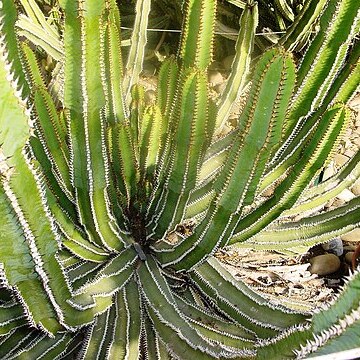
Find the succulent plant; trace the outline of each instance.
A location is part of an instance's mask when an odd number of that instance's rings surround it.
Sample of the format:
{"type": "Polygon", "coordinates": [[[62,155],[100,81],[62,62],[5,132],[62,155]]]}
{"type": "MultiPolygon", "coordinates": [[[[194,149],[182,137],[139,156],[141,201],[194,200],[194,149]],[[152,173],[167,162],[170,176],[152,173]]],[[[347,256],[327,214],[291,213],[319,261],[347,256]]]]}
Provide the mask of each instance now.
{"type": "Polygon", "coordinates": [[[122,61],[120,9],[115,0],[58,0],[61,34],[47,21],[34,0],[1,0],[0,121],[1,166],[0,197],[0,359],[133,359],[289,358],[354,349],[359,343],[359,271],[350,277],[342,292],[328,308],[316,313],[301,312],[291,305],[275,304],[232,276],[215,257],[217,251],[227,246],[249,246],[255,249],[282,250],[318,244],[359,225],[360,203],[359,196],[340,208],[292,221],[292,215],[311,211],[355,182],[359,175],[359,153],[337,174],[324,183],[314,185],[313,181],[332,156],[352,116],[348,105],[360,83],[359,0],[308,1],[280,42],[257,59],[251,57],[258,17],[257,4],[249,0],[242,14],[234,62],[223,94],[216,101],[210,97],[206,71],[212,60],[216,0],[186,0],[179,54],[165,60],[159,72],[157,98],[149,103],[139,82],[144,56],[150,0],[136,0],[136,16],[126,63],[122,61]],[[307,24],[315,14],[319,17],[319,29],[299,63],[290,53],[308,30],[307,24]],[[233,106],[240,96],[246,99],[236,125],[228,132],[224,130],[233,106]],[[46,52],[56,64],[51,76],[45,74],[39,60],[46,52]],[[262,196],[268,188],[274,188],[271,196],[262,196]]]}

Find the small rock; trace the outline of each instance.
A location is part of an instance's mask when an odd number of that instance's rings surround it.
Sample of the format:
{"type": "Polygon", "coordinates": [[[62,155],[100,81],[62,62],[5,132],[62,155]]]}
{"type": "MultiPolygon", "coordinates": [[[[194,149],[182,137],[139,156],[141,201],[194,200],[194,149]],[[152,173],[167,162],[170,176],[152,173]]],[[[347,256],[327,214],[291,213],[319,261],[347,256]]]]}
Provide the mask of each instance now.
{"type": "MultiPolygon", "coordinates": [[[[358,134],[354,132],[353,132],[350,137],[350,139],[352,142],[353,143],[356,138],[357,140],[360,136],[360,134],[358,134]]],[[[356,145],[355,146],[356,148],[356,145]]]]}
{"type": "Polygon", "coordinates": [[[333,208],[336,208],[341,206],[345,204],[345,200],[337,198],[335,198],[334,202],[332,204],[333,208]]]}
{"type": "Polygon", "coordinates": [[[325,170],[323,174],[322,182],[323,181],[324,181],[328,179],[336,173],[336,169],[335,168],[333,160],[325,170]]]}
{"type": "Polygon", "coordinates": [[[359,242],[360,240],[360,228],[357,228],[346,234],[341,236],[341,237],[343,241],[352,242],[359,242]]]}
{"type": "Polygon", "coordinates": [[[341,256],[343,253],[344,252],[342,240],[340,238],[336,238],[331,240],[326,243],[322,244],[322,248],[325,250],[338,256],[341,256]]]}
{"type": "Polygon", "coordinates": [[[329,278],[331,279],[327,279],[327,286],[330,287],[338,287],[340,284],[340,279],[333,279],[329,278]]]}
{"type": "Polygon", "coordinates": [[[357,113],[355,120],[354,127],[359,127],[360,125],[360,108],[356,109],[358,110],[355,110],[357,113]]]}
{"type": "Polygon", "coordinates": [[[340,260],[336,255],[332,254],[327,254],[323,255],[320,255],[313,258],[309,261],[311,265],[310,270],[309,268],[310,273],[320,275],[324,275],[331,274],[337,271],[340,267],[340,260]]]}
{"type": "Polygon", "coordinates": [[[353,144],[357,146],[359,149],[360,147],[360,137],[358,137],[353,140],[353,144]]]}
{"type": "Polygon", "coordinates": [[[351,189],[352,193],[357,196],[359,196],[360,194],[360,182],[356,182],[352,188],[351,189]]]}
{"type": "Polygon", "coordinates": [[[342,154],[336,154],[334,157],[335,164],[340,167],[344,165],[349,159],[348,157],[342,154]]]}
{"type": "Polygon", "coordinates": [[[340,152],[344,154],[347,148],[348,150],[352,145],[352,143],[350,139],[351,135],[351,131],[350,133],[346,138],[343,150],[340,152]]]}
{"type": "Polygon", "coordinates": [[[262,192],[261,195],[265,197],[269,197],[273,195],[275,190],[275,187],[273,186],[269,186],[269,187],[265,189],[266,190],[262,192]]]}
{"type": "Polygon", "coordinates": [[[283,287],[277,286],[275,286],[274,289],[275,294],[277,294],[281,295],[286,293],[287,291],[287,289],[283,287]]]}
{"type": "Polygon", "coordinates": [[[348,251],[352,252],[350,251],[355,251],[356,247],[355,245],[350,244],[343,247],[343,248],[345,252],[350,252],[348,251]]]}
{"type": "Polygon", "coordinates": [[[350,158],[352,158],[355,154],[356,152],[355,151],[351,149],[347,149],[344,153],[344,155],[350,158]]]}
{"type": "Polygon", "coordinates": [[[178,243],[181,239],[181,237],[174,232],[173,232],[169,234],[168,235],[166,239],[167,242],[173,245],[178,243]]]}
{"type": "Polygon", "coordinates": [[[222,75],[219,71],[209,71],[209,74],[208,79],[210,83],[211,87],[212,85],[213,87],[223,83],[224,81],[224,79],[222,75]]]}
{"type": "Polygon", "coordinates": [[[353,199],[354,197],[355,199],[355,196],[350,190],[346,189],[344,189],[341,193],[337,195],[337,199],[338,198],[346,202],[347,202],[353,199]]]}
{"type": "Polygon", "coordinates": [[[345,261],[349,264],[353,263],[352,262],[352,260],[354,253],[352,250],[351,252],[347,252],[345,255],[345,261]]]}
{"type": "Polygon", "coordinates": [[[214,89],[218,94],[222,93],[224,90],[226,86],[226,83],[224,82],[222,83],[221,83],[215,86],[214,89]]]}
{"type": "Polygon", "coordinates": [[[329,210],[333,205],[333,204],[335,200],[336,199],[331,199],[325,204],[325,208],[329,210]]]}
{"type": "Polygon", "coordinates": [[[228,124],[233,128],[237,127],[238,125],[238,119],[237,117],[233,117],[231,116],[228,120],[228,124]]]}
{"type": "Polygon", "coordinates": [[[155,102],[156,98],[156,93],[155,91],[150,89],[145,92],[145,101],[147,104],[151,104],[155,102]]]}

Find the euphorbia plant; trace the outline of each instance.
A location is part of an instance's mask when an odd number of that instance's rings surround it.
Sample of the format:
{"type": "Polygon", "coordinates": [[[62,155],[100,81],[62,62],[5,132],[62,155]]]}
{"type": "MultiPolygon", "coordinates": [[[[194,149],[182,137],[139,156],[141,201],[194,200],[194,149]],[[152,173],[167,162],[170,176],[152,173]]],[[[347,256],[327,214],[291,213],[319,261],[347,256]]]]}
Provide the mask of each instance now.
{"type": "Polygon", "coordinates": [[[216,251],[227,246],[246,244],[255,248],[282,249],[322,242],[359,225],[360,199],[355,198],[341,208],[293,222],[286,215],[313,209],[353,183],[359,174],[358,154],[335,176],[323,184],[309,187],[333,153],[351,118],[351,112],[347,105],[359,85],[359,5],[357,0],[309,1],[279,44],[251,62],[251,54],[257,22],[257,4],[249,1],[242,15],[234,62],[225,90],[217,102],[210,99],[206,73],[212,59],[216,0],[187,0],[178,55],[165,60],[159,72],[156,101],[146,104],[143,87],[138,85],[143,60],[150,0],[137,0],[137,13],[127,61],[123,67],[121,42],[120,7],[112,0],[59,0],[62,19],[61,34],[49,24],[33,0],[22,0],[20,7],[11,0],[2,0],[2,34],[0,140],[3,155],[0,194],[0,280],[0,357],[5,359],[136,358],[163,359],[269,357],[293,357],[296,350],[302,356],[312,352],[325,353],[357,347],[359,324],[359,274],[355,274],[331,308],[312,316],[271,302],[232,277],[214,256],[216,251]],[[320,14],[319,30],[299,63],[289,51],[302,37],[313,14],[320,14]],[[237,125],[228,134],[223,131],[232,107],[245,88],[249,88],[237,125]],[[44,76],[38,60],[45,50],[56,64],[51,80],[44,76]],[[274,189],[273,196],[265,198],[261,195],[271,185],[274,189]]]}

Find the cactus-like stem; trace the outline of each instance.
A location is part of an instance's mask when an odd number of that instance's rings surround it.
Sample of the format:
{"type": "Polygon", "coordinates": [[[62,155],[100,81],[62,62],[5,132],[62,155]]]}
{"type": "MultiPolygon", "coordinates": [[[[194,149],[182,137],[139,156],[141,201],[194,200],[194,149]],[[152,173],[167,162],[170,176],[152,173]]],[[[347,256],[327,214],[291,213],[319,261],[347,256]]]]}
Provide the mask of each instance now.
{"type": "Polygon", "coordinates": [[[292,22],[283,39],[252,61],[253,44],[262,44],[254,38],[259,14],[266,1],[230,1],[243,9],[232,68],[223,95],[211,100],[207,72],[213,58],[217,0],[185,0],[179,52],[165,59],[159,71],[156,99],[147,103],[144,85],[139,84],[145,53],[151,0],[136,0],[134,25],[127,60],[123,65],[121,7],[116,0],[59,0],[59,26],[52,25],[35,0],[0,0],[0,89],[0,359],[110,358],[151,359],[289,358],[328,353],[355,348],[359,330],[359,273],[357,269],[336,300],[326,309],[314,314],[274,303],[234,278],[213,255],[226,245],[285,251],[321,243],[359,226],[359,196],[339,208],[312,215],[302,213],[313,210],[354,183],[359,175],[359,152],[333,177],[321,184],[311,185],[334,154],[352,117],[348,104],[358,89],[360,78],[359,6],[357,0],[307,0],[299,14],[287,1],[274,0],[273,18],[282,30],[292,22]],[[238,96],[243,95],[244,103],[233,130],[225,135],[222,129],[238,96]],[[302,55],[290,52],[301,48],[318,18],[319,28],[302,55]],[[50,73],[43,63],[44,52],[55,69],[50,73]],[[274,189],[272,197],[261,197],[270,186],[274,189]],[[302,214],[302,220],[294,221],[292,216],[302,214]]]}

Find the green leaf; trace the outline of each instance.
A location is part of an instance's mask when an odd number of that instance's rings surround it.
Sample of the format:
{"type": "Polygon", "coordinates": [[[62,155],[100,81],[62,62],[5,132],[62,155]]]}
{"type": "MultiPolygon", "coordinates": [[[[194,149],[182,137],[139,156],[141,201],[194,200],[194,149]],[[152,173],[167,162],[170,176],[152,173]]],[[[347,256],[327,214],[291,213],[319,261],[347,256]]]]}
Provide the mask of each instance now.
{"type": "Polygon", "coordinates": [[[260,250],[271,249],[271,250],[280,249],[287,249],[301,245],[312,246],[325,242],[350,231],[357,227],[360,223],[359,219],[360,211],[360,198],[355,198],[345,205],[336,209],[312,216],[306,217],[298,221],[284,222],[281,225],[272,227],[265,231],[260,232],[244,243],[237,244],[236,247],[249,247],[260,250]]]}
{"type": "Polygon", "coordinates": [[[178,356],[186,351],[197,356],[204,359],[210,355],[217,356],[222,353],[225,355],[226,353],[220,345],[216,347],[204,339],[190,324],[181,313],[178,308],[164,277],[161,273],[159,267],[153,259],[149,257],[146,262],[142,263],[137,272],[139,278],[141,290],[145,299],[147,307],[147,311],[155,327],[156,331],[164,342],[168,344],[170,352],[174,351],[178,356]],[[181,341],[178,335],[174,338],[176,333],[181,335],[181,341]],[[173,338],[174,342],[167,342],[173,338]],[[182,350],[180,350],[181,346],[182,343],[182,350]]]}
{"type": "Polygon", "coordinates": [[[111,298],[113,294],[120,291],[125,284],[129,281],[134,271],[134,264],[137,259],[137,255],[132,248],[127,248],[107,263],[96,275],[93,279],[75,292],[73,297],[68,301],[74,308],[84,309],[91,308],[96,306],[96,298],[99,297],[103,298],[107,297],[111,298]]]}
{"type": "Polygon", "coordinates": [[[165,181],[166,186],[162,189],[161,199],[157,204],[156,218],[154,220],[155,226],[150,230],[155,233],[157,238],[162,238],[166,232],[174,227],[177,223],[181,222],[184,215],[184,210],[190,191],[195,185],[199,164],[204,154],[204,138],[208,115],[203,109],[207,109],[207,85],[205,75],[201,72],[190,72],[183,81],[182,91],[179,95],[179,103],[176,111],[177,127],[174,137],[171,141],[170,155],[172,160],[167,171],[168,175],[165,181]]]}
{"type": "Polygon", "coordinates": [[[185,13],[183,26],[179,56],[184,67],[188,67],[192,66],[201,69],[206,69],[212,61],[213,45],[216,5],[216,1],[212,0],[190,0],[185,3],[185,13]]]}
{"type": "Polygon", "coordinates": [[[320,30],[312,42],[303,58],[298,71],[298,89],[289,115],[291,123],[296,123],[298,119],[312,111],[322,104],[323,100],[342,66],[343,60],[356,33],[356,19],[359,9],[354,4],[353,0],[340,1],[336,0],[330,0],[320,18],[320,30]]]}
{"type": "Polygon", "coordinates": [[[218,112],[216,120],[216,127],[219,133],[229,115],[233,104],[237,101],[239,96],[243,91],[246,84],[249,73],[251,56],[253,48],[255,33],[258,23],[258,9],[256,3],[252,5],[247,4],[242,14],[240,21],[240,29],[235,47],[235,57],[233,61],[229,78],[227,79],[226,86],[218,104],[218,112]]]}
{"type": "Polygon", "coordinates": [[[21,15],[16,23],[16,27],[18,28],[18,35],[25,37],[36,46],[40,46],[43,50],[51,56],[57,61],[60,61],[63,57],[63,49],[60,38],[59,34],[52,29],[51,28],[51,32],[43,26],[35,23],[29,18],[27,16],[21,15]]]}
{"type": "Polygon", "coordinates": [[[242,219],[237,228],[234,237],[231,239],[230,244],[246,240],[258,232],[278,217],[283,211],[292,206],[313,177],[322,167],[324,163],[336,148],[336,142],[339,136],[346,127],[350,118],[350,112],[348,108],[340,104],[334,106],[327,111],[321,120],[311,139],[308,143],[301,157],[285,180],[275,189],[273,196],[262,204],[254,211],[242,219]]]}
{"type": "Polygon", "coordinates": [[[136,3],[136,14],[134,28],[131,39],[131,44],[125,70],[125,77],[123,83],[123,87],[125,94],[125,100],[127,105],[129,105],[131,100],[130,95],[132,86],[139,81],[139,76],[142,70],[145,51],[145,46],[147,42],[147,36],[148,18],[151,4],[151,0],[138,0],[136,3]]]}
{"type": "Polygon", "coordinates": [[[191,236],[177,245],[172,249],[162,253],[161,249],[157,250],[159,259],[164,266],[171,266],[178,270],[188,270],[203,261],[219,247],[227,242],[239,220],[239,216],[244,205],[249,205],[254,197],[258,182],[264,170],[266,162],[271,150],[276,146],[281,136],[287,99],[291,97],[294,76],[287,76],[287,70],[295,67],[289,54],[271,50],[262,57],[257,66],[256,75],[248,104],[240,118],[240,129],[233,141],[232,145],[220,174],[214,183],[214,188],[217,194],[212,201],[203,220],[191,236]]]}
{"type": "MultiPolygon", "coordinates": [[[[17,7],[14,0],[1,0],[0,17],[1,17],[0,30],[0,34],[5,37],[1,41],[2,47],[0,51],[2,55],[6,54],[6,58],[9,63],[8,72],[13,74],[13,78],[18,80],[15,89],[17,90],[22,88],[21,94],[26,98],[29,94],[29,86],[22,67],[22,56],[19,50],[18,38],[16,32],[14,31],[17,18],[17,7]]],[[[2,58],[1,61],[5,61],[2,58]]]]}

